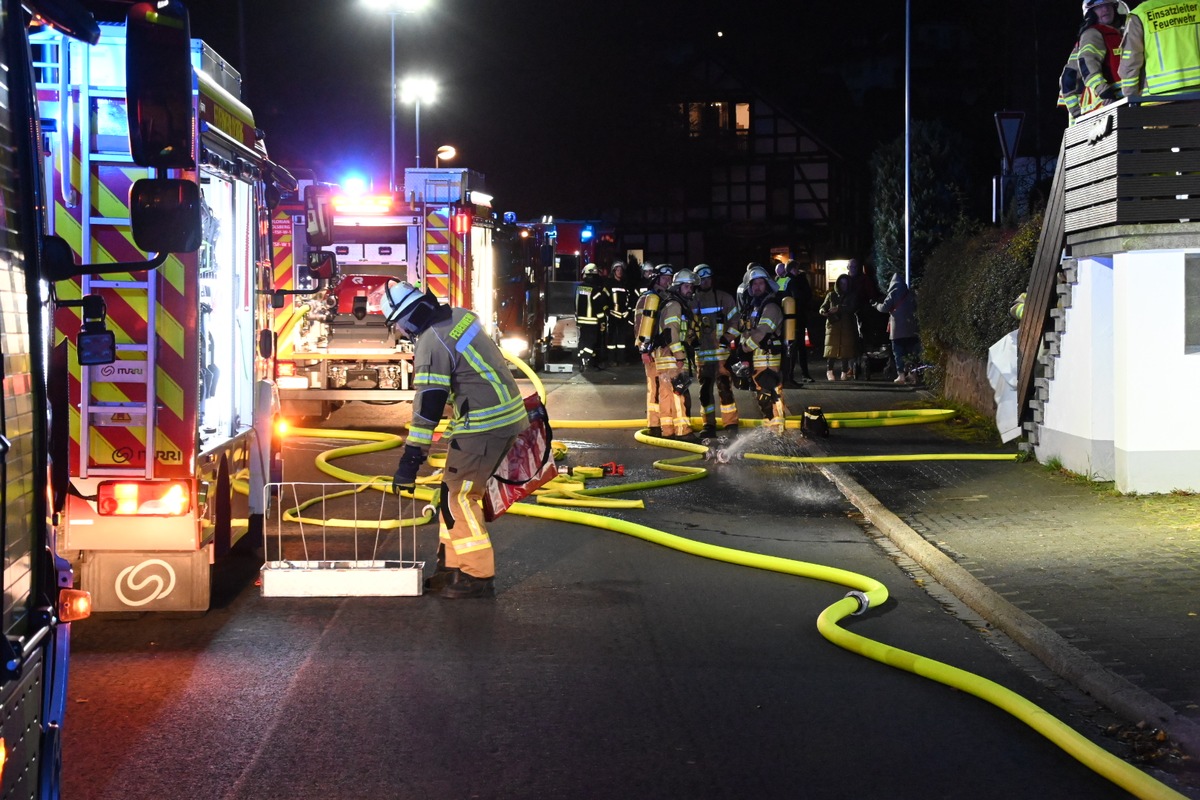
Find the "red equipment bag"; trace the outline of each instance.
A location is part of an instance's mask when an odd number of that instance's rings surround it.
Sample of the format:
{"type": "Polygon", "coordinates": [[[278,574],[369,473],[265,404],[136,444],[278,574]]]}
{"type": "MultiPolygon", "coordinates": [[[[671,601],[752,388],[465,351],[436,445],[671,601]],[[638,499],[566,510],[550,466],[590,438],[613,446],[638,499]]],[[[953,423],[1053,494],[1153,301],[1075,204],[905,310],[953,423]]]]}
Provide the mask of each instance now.
{"type": "Polygon", "coordinates": [[[558,475],[551,453],[552,432],[546,408],[536,393],[523,399],[529,419],[529,427],[519,435],[495,472],[486,483],[483,502],[485,520],[490,522],[505,512],[509,506],[529,495],[558,475]]]}

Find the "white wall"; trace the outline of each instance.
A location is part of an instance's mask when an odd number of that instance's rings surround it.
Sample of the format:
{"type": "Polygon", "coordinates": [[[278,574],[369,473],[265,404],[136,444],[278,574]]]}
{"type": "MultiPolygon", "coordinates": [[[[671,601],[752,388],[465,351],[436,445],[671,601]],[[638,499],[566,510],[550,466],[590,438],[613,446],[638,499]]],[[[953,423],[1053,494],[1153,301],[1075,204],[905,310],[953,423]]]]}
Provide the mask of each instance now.
{"type": "Polygon", "coordinates": [[[1200,396],[1200,354],[1185,354],[1184,251],[1141,251],[1114,255],[1113,279],[1114,305],[1113,347],[1116,475],[1117,490],[1141,493],[1168,492],[1177,489],[1200,491],[1200,423],[1197,419],[1197,401],[1200,396]]]}
{"type": "Polygon", "coordinates": [[[1079,258],[1077,262],[1077,283],[1072,287],[1071,302],[1065,313],[1065,330],[1060,339],[1060,355],[1054,360],[1053,377],[1048,383],[1048,399],[1044,408],[1036,455],[1041,463],[1056,457],[1067,470],[1101,480],[1114,480],[1114,375],[1111,355],[1113,350],[1113,277],[1112,258],[1079,258]]]}

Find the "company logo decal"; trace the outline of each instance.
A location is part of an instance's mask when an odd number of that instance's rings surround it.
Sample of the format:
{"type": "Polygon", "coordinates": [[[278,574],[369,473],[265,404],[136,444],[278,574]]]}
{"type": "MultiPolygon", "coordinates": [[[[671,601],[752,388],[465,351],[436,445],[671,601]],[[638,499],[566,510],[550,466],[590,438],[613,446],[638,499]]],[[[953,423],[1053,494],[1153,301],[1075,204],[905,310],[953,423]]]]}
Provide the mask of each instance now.
{"type": "Polygon", "coordinates": [[[160,559],[149,559],[136,565],[124,568],[117,576],[115,583],[115,590],[120,601],[127,606],[141,606],[169,596],[175,587],[176,577],[173,568],[166,562],[160,559]]]}

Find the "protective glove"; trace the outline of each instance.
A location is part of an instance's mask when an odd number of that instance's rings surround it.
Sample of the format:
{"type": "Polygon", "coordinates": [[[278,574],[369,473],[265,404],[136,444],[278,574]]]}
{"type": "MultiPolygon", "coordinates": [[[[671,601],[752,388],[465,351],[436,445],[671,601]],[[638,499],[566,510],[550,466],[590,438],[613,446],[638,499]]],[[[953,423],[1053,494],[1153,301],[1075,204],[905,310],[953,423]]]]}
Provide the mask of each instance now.
{"type": "Polygon", "coordinates": [[[415,483],[418,472],[425,459],[425,455],[420,447],[410,445],[406,445],[405,449],[394,475],[392,485],[393,492],[397,494],[403,489],[408,490],[415,488],[415,483]]]}
{"type": "Polygon", "coordinates": [[[673,391],[679,395],[685,395],[693,381],[691,374],[687,371],[683,371],[673,379],[671,383],[673,391]]]}

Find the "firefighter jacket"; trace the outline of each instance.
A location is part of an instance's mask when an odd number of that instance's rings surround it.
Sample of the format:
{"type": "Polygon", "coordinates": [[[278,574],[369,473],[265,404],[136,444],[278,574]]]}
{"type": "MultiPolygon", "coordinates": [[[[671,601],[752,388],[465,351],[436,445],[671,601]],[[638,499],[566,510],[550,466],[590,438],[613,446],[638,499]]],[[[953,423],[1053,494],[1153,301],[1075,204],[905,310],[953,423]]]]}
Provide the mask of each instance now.
{"type": "Polygon", "coordinates": [[[1126,96],[1141,94],[1158,95],[1179,92],[1200,86],[1200,16],[1191,4],[1170,0],[1146,0],[1130,12],[1125,30],[1120,67],[1121,91],[1126,96]]]}
{"type": "Polygon", "coordinates": [[[601,276],[589,276],[580,283],[576,291],[576,315],[577,323],[581,325],[599,325],[608,315],[612,305],[612,293],[601,276]]]}
{"type": "Polygon", "coordinates": [[[1065,106],[1073,119],[1079,115],[1087,113],[1109,102],[1120,99],[1119,86],[1119,71],[1121,56],[1122,29],[1097,23],[1084,27],[1060,79],[1060,94],[1059,105],[1065,106]]]}
{"type": "Polygon", "coordinates": [[[528,417],[522,397],[504,356],[488,335],[476,314],[466,309],[441,306],[446,311],[429,328],[417,337],[413,361],[415,394],[413,404],[413,417],[406,443],[427,450],[432,443],[434,429],[441,420],[447,402],[454,405],[454,414],[445,438],[482,434],[505,438],[517,435],[528,427],[528,417]]]}
{"type": "Polygon", "coordinates": [[[697,290],[692,299],[692,309],[697,330],[696,359],[701,364],[716,361],[723,362],[728,354],[725,342],[726,334],[737,331],[739,317],[736,302],[733,296],[726,292],[714,288],[707,290],[697,290]]]}
{"type": "Polygon", "coordinates": [[[660,374],[665,373],[669,375],[678,370],[688,370],[694,349],[696,333],[692,311],[687,301],[674,292],[667,292],[658,313],[658,323],[656,327],[654,357],[656,366],[660,374]]]}
{"type": "Polygon", "coordinates": [[[629,321],[631,310],[630,296],[627,287],[620,283],[612,281],[609,287],[611,301],[611,305],[609,311],[609,316],[615,321],[629,321]]]}
{"type": "Polygon", "coordinates": [[[750,298],[746,311],[740,322],[741,332],[740,345],[742,349],[753,356],[753,363],[756,368],[767,366],[774,361],[774,368],[778,367],[783,349],[783,309],[774,293],[770,293],[761,298],[750,298]]]}

